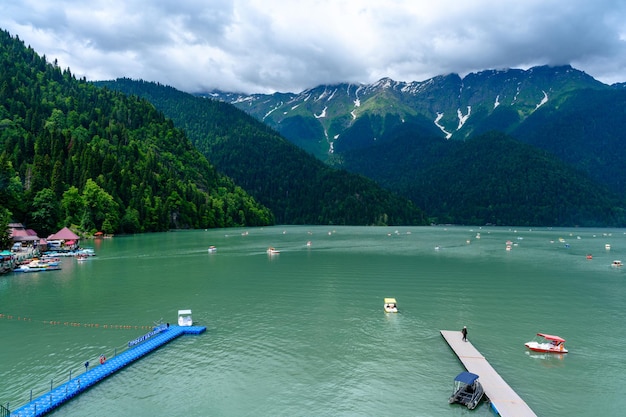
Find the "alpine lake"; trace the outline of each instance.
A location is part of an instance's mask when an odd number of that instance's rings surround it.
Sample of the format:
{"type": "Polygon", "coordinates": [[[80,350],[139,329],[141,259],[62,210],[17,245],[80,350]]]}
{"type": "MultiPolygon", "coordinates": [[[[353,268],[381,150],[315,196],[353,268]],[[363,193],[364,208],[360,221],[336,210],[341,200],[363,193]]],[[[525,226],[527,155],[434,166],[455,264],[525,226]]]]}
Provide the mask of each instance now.
{"type": "Polygon", "coordinates": [[[195,324],[208,327],[203,335],[183,335],[118,372],[53,411],[50,416],[207,416],[259,417],[264,416],[495,416],[487,401],[472,410],[448,403],[455,376],[465,369],[439,332],[467,327],[469,340],[538,416],[619,416],[625,411],[626,398],[620,391],[626,384],[625,322],[626,268],[612,267],[612,260],[626,260],[626,230],[472,227],[377,227],[279,226],[262,228],[181,231],[82,241],[81,246],[94,248],[96,255],[83,262],[63,257],[60,271],[0,275],[0,404],[14,409],[82,372],[86,361],[97,367],[99,355],[113,356],[126,348],[128,342],[149,332],[155,323],[176,323],[178,309],[192,309],[195,324]],[[532,354],[523,346],[539,332],[565,337],[567,355],[532,354]],[[400,311],[394,315],[383,311],[383,298],[396,297],[400,311]],[[270,246],[281,252],[268,256],[270,246]]]}

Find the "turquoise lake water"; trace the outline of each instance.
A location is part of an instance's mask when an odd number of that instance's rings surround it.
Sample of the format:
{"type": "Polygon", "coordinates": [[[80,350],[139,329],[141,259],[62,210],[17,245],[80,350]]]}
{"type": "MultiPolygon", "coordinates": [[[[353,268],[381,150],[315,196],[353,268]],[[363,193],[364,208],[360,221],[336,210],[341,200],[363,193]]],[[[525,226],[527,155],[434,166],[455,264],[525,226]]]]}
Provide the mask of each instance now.
{"type": "Polygon", "coordinates": [[[622,229],[530,229],[459,227],[276,227],[266,228],[205,230],[150,234],[84,242],[82,246],[93,247],[97,256],[83,262],[64,257],[61,271],[0,275],[0,403],[14,409],[28,401],[31,391],[36,396],[84,370],[84,361],[96,364],[100,353],[110,357],[129,341],[148,332],[153,322],[176,322],[177,309],[192,309],[195,322],[208,328],[203,335],[181,337],[129,366],[50,414],[57,416],[396,416],[494,416],[487,403],[470,412],[461,406],[447,404],[454,376],[464,368],[438,332],[468,327],[471,342],[538,416],[622,416],[626,401],[620,392],[626,381],[624,342],[626,268],[611,267],[613,259],[626,260],[626,231],[622,229]],[[539,331],[564,337],[570,353],[562,356],[530,355],[523,346],[539,331]],[[400,312],[393,315],[383,313],[383,297],[396,297],[400,312]],[[279,255],[267,256],[268,246],[281,250],[279,255]],[[216,254],[206,251],[211,244],[217,247],[216,254]]]}

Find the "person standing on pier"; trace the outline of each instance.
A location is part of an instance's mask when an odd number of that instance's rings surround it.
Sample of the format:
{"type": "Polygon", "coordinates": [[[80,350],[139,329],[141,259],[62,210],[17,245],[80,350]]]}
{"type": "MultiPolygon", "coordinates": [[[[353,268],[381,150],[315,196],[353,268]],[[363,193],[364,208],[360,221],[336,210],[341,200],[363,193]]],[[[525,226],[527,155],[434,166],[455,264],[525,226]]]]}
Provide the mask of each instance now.
{"type": "Polygon", "coordinates": [[[463,341],[467,342],[467,329],[465,325],[462,330],[462,339],[463,341]]]}

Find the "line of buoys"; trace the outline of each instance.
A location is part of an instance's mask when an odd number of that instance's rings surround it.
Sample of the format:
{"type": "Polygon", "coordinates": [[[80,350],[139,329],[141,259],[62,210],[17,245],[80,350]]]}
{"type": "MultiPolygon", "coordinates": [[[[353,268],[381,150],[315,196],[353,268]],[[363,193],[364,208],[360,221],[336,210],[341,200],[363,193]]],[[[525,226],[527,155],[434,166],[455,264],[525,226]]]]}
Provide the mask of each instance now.
{"type": "MultiPolygon", "coordinates": [[[[142,329],[151,329],[155,326],[143,325],[122,325],[110,324],[90,323],[86,323],[63,321],[65,322],[57,321],[49,321],[45,320],[41,322],[46,325],[61,325],[69,327],[90,327],[112,329],[123,329],[127,330],[142,329]]],[[[32,318],[17,316],[6,314],[0,313],[0,319],[13,320],[26,321],[33,322],[32,318]]]]}
{"type": "Polygon", "coordinates": [[[14,319],[22,321],[32,321],[32,319],[31,318],[18,316],[16,317],[12,315],[1,314],[0,312],[0,319],[5,319],[12,320],[14,319]]]}
{"type": "Polygon", "coordinates": [[[138,325],[120,325],[108,324],[90,323],[70,322],[48,321],[44,321],[43,324],[56,325],[62,325],[70,327],[90,327],[110,329],[125,329],[129,330],[136,329],[150,329],[154,326],[138,325]]]}

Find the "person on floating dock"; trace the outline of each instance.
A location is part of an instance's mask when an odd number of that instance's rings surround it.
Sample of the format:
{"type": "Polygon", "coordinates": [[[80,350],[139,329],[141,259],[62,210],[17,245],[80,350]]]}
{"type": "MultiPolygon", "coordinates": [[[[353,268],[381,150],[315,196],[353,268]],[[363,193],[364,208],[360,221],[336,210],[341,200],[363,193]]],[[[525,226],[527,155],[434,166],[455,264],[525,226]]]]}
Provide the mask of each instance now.
{"type": "Polygon", "coordinates": [[[462,330],[462,340],[466,342],[467,340],[467,329],[465,325],[462,330]]]}

